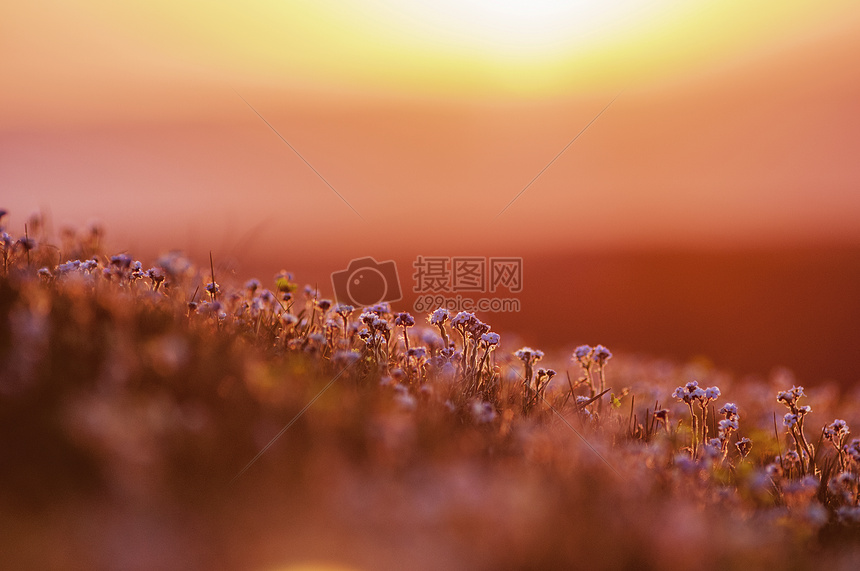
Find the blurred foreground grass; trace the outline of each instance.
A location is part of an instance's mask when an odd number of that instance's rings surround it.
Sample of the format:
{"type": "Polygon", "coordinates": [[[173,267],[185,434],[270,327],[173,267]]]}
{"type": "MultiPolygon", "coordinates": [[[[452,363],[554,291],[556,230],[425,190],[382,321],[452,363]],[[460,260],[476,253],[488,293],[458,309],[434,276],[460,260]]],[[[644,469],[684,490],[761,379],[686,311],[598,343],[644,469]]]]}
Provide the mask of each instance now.
{"type": "Polygon", "coordinates": [[[32,225],[24,237],[3,236],[0,310],[0,554],[8,569],[282,569],[301,565],[355,569],[596,569],[855,568],[860,546],[858,495],[859,445],[848,438],[849,425],[858,423],[857,395],[827,385],[801,391],[786,372],[764,383],[742,383],[702,364],[671,364],[609,353],[604,347],[581,347],[573,357],[508,346],[476,316],[439,310],[427,317],[397,313],[384,304],[362,309],[331,303],[310,287],[301,293],[288,272],[281,273],[269,283],[217,284],[209,269],[199,271],[177,252],[164,256],[148,268],[124,254],[105,256],[97,232],[65,236],[61,246],[50,245],[32,225]]]}

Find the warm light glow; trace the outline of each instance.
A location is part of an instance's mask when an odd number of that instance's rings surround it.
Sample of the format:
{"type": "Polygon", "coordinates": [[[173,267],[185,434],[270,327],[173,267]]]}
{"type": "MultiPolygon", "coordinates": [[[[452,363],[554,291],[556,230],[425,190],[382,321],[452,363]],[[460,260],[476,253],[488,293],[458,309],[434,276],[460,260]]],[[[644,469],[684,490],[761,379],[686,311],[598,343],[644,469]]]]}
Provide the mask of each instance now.
{"type": "MultiPolygon", "coordinates": [[[[852,0],[256,0],[30,0],[0,7],[0,78],[0,179],[5,209],[26,213],[45,205],[71,218],[101,217],[121,226],[148,225],[168,211],[210,222],[218,211],[218,224],[254,229],[274,211],[302,211],[294,221],[303,236],[321,225],[359,234],[356,255],[368,255],[366,241],[392,242],[383,222],[435,203],[454,204],[486,225],[474,235],[513,243],[612,244],[670,241],[693,234],[703,241],[784,241],[786,236],[857,236],[858,180],[856,153],[860,5],[852,0]],[[249,100],[374,225],[372,233],[357,226],[362,222],[233,92],[249,100]],[[493,217],[619,92],[620,99],[497,222],[493,217]]],[[[436,220],[411,222],[402,243],[446,234],[436,220]]],[[[185,224],[170,224],[176,237],[185,240],[185,224]]],[[[334,232],[330,244],[344,248],[334,232]]],[[[444,221],[460,231],[455,218],[444,221]]]]}
{"type": "Polygon", "coordinates": [[[105,117],[104,102],[140,98],[142,107],[150,107],[166,87],[183,88],[200,80],[221,84],[266,86],[295,93],[384,96],[442,96],[450,98],[561,97],[584,92],[615,91],[677,77],[735,57],[746,58],[780,38],[806,33],[848,11],[849,0],[788,0],[750,3],[746,0],[408,0],[257,0],[249,3],[196,0],[130,0],[119,3],[109,0],[37,1],[5,5],[0,21],[17,22],[11,30],[39,30],[9,35],[0,68],[10,88],[0,93],[0,108],[16,110],[15,117],[0,116],[0,121],[21,123],[23,111],[32,109],[27,121],[45,121],[50,107],[66,106],[76,112],[63,114],[65,120],[81,120],[83,108],[105,117]]]}
{"type": "Polygon", "coordinates": [[[650,17],[665,11],[668,7],[678,4],[678,0],[604,0],[597,2],[590,0],[452,0],[395,2],[388,0],[384,3],[393,10],[398,7],[407,15],[413,17],[416,28],[440,40],[483,51],[508,56],[539,56],[556,55],[563,50],[601,41],[627,27],[643,23],[650,17]]]}

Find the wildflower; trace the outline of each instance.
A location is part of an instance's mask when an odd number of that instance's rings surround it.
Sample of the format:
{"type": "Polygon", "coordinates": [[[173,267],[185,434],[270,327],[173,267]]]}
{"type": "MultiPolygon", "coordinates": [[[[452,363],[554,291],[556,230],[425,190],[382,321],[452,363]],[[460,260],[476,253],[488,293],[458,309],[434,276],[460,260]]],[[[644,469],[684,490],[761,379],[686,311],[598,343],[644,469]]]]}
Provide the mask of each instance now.
{"type": "Polygon", "coordinates": [[[794,386],[791,390],[778,392],[777,401],[783,403],[789,408],[789,412],[784,417],[783,423],[788,429],[798,448],[802,448],[804,453],[802,460],[802,472],[815,471],[815,459],[814,448],[806,439],[803,428],[804,422],[804,417],[812,411],[810,406],[797,407],[797,401],[805,395],[801,386],[794,386]]]}
{"type": "Polygon", "coordinates": [[[739,419],[738,409],[736,404],[732,403],[726,403],[720,408],[718,412],[725,415],[729,419],[739,419]]]}
{"type": "Polygon", "coordinates": [[[823,433],[823,437],[831,442],[838,454],[839,466],[843,472],[846,468],[847,462],[850,455],[845,444],[849,433],[848,425],[844,420],[836,419],[824,428],[823,433]]]}
{"type": "Polygon", "coordinates": [[[602,345],[598,345],[593,348],[592,358],[602,367],[612,356],[611,352],[607,348],[602,345]]]}
{"type": "Polygon", "coordinates": [[[461,352],[452,347],[447,347],[447,348],[440,350],[440,356],[444,359],[448,361],[455,360],[459,359],[461,352]]]}
{"type": "Polygon", "coordinates": [[[244,286],[252,295],[255,291],[261,287],[261,283],[256,279],[252,279],[247,281],[244,286]]]}
{"type": "Polygon", "coordinates": [[[111,256],[110,260],[110,264],[122,269],[128,269],[132,262],[132,258],[126,254],[121,254],[117,255],[111,256]]]}
{"type": "Polygon", "coordinates": [[[35,247],[35,241],[31,238],[23,237],[18,240],[18,244],[20,244],[23,250],[26,252],[32,251],[35,247]]]}
{"type": "Polygon", "coordinates": [[[470,336],[474,341],[479,341],[484,334],[490,331],[490,326],[475,317],[466,325],[470,336]]]}
{"type": "Polygon", "coordinates": [[[47,279],[51,279],[49,278],[53,277],[50,271],[47,267],[42,267],[37,272],[40,278],[47,279]]]}
{"type": "Polygon", "coordinates": [[[591,363],[591,354],[592,350],[591,345],[581,345],[573,350],[573,356],[574,360],[578,362],[581,366],[587,370],[591,363]]]}
{"type": "Polygon", "coordinates": [[[155,287],[156,286],[165,280],[165,275],[162,269],[155,267],[151,267],[146,273],[149,278],[153,283],[155,287]]]}
{"type": "Polygon", "coordinates": [[[750,452],[752,447],[752,442],[748,437],[744,437],[739,440],[735,444],[742,458],[746,458],[750,452]]]}
{"type": "Polygon", "coordinates": [[[334,311],[341,316],[346,317],[352,314],[355,308],[351,305],[345,304],[340,303],[335,306],[334,311]]]}
{"type": "Polygon", "coordinates": [[[389,303],[385,302],[382,302],[365,308],[365,311],[376,313],[380,317],[391,313],[391,308],[389,303]]]}
{"type": "Polygon", "coordinates": [[[805,396],[803,386],[793,386],[791,390],[778,392],[777,401],[785,404],[790,407],[794,405],[798,399],[805,396]]]}
{"type": "Polygon", "coordinates": [[[844,448],[845,452],[849,455],[854,462],[860,463],[860,440],[856,439],[853,439],[850,444],[845,445],[844,448]]]}
{"type": "Polygon", "coordinates": [[[528,347],[523,347],[515,352],[514,355],[524,363],[525,373],[523,380],[523,413],[527,414],[537,401],[539,391],[542,387],[539,386],[537,391],[532,387],[533,371],[533,365],[544,356],[544,352],[528,347]]]}
{"type": "Polygon", "coordinates": [[[486,332],[481,337],[481,341],[485,343],[485,344],[489,346],[493,346],[498,345],[500,341],[500,337],[498,333],[492,332],[486,332]]]}
{"type": "Polygon", "coordinates": [[[707,401],[711,401],[715,400],[719,397],[721,393],[719,387],[714,386],[707,388],[704,392],[704,399],[707,401]]]}
{"type": "Polygon", "coordinates": [[[593,349],[588,345],[581,345],[576,348],[574,352],[575,357],[580,360],[584,359],[590,355],[593,349]]]}
{"type": "Polygon", "coordinates": [[[683,401],[684,402],[689,403],[689,397],[684,387],[678,387],[672,392],[672,397],[679,401],[683,401]]]}
{"type": "Polygon", "coordinates": [[[838,440],[849,434],[849,428],[845,420],[837,419],[825,427],[824,432],[824,437],[834,441],[838,440]]]}
{"type": "Polygon", "coordinates": [[[397,314],[394,321],[395,325],[399,326],[408,327],[414,326],[415,322],[414,318],[407,312],[402,312],[397,314]]]}
{"type": "Polygon", "coordinates": [[[384,319],[377,318],[372,324],[374,329],[381,334],[387,339],[391,329],[389,322],[384,319]]]}
{"type": "Polygon", "coordinates": [[[426,358],[426,348],[422,347],[412,347],[407,352],[407,356],[411,358],[422,359],[426,358]]]}
{"type": "Polygon", "coordinates": [[[713,438],[704,444],[702,449],[705,458],[711,460],[715,460],[723,455],[722,445],[722,441],[718,438],[713,438]]]}
{"type": "Polygon", "coordinates": [[[429,322],[433,325],[440,325],[449,319],[449,313],[446,308],[440,307],[431,314],[429,318],[429,322]]]}
{"type": "Polygon", "coordinates": [[[141,279],[146,275],[142,268],[142,264],[139,260],[132,263],[131,270],[132,270],[131,277],[135,280],[141,279]]]}
{"type": "Polygon", "coordinates": [[[299,287],[293,281],[293,275],[285,270],[280,270],[274,277],[277,291],[286,294],[290,294],[290,298],[292,297],[292,293],[299,287]]]}
{"type": "Polygon", "coordinates": [[[705,396],[705,391],[698,386],[698,382],[694,380],[687,383],[685,386],[677,387],[672,394],[673,398],[688,404],[695,400],[702,400],[705,396]]]}
{"type": "Polygon", "coordinates": [[[539,368],[536,373],[535,391],[538,398],[544,398],[545,391],[552,378],[557,374],[555,370],[549,369],[539,368]]]}
{"type": "Polygon", "coordinates": [[[724,419],[720,420],[718,424],[720,432],[725,433],[732,431],[737,431],[739,427],[737,420],[733,419],[724,419]]]}
{"type": "Polygon", "coordinates": [[[543,358],[544,354],[541,350],[535,350],[529,347],[524,347],[514,353],[517,358],[524,362],[529,362],[533,363],[543,358]]]}
{"type": "Polygon", "coordinates": [[[467,311],[461,311],[451,319],[451,327],[464,327],[470,323],[475,319],[475,314],[467,311]]]}
{"type": "Polygon", "coordinates": [[[220,292],[220,285],[215,282],[208,282],[205,287],[205,289],[208,293],[214,297],[216,295],[220,292]]]}

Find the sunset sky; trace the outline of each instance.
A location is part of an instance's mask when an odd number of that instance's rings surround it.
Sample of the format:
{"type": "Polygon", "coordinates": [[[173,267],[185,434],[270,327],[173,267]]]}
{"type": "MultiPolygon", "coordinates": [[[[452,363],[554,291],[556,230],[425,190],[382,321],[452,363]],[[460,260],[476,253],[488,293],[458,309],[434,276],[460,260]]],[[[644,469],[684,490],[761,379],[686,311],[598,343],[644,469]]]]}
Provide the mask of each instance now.
{"type": "Polygon", "coordinates": [[[136,248],[224,248],[230,244],[259,245],[301,240],[309,256],[336,249],[360,253],[468,243],[477,247],[564,249],[684,244],[710,246],[815,242],[860,242],[860,65],[860,8],[855,1],[626,0],[582,1],[524,0],[351,1],[35,1],[4,4],[0,10],[0,184],[3,206],[22,218],[40,208],[48,209],[58,225],[100,219],[120,244],[136,248]],[[304,164],[240,98],[241,94],[343,196],[343,201],[304,164]],[[617,95],[603,115],[500,216],[502,209],[617,95]]]}

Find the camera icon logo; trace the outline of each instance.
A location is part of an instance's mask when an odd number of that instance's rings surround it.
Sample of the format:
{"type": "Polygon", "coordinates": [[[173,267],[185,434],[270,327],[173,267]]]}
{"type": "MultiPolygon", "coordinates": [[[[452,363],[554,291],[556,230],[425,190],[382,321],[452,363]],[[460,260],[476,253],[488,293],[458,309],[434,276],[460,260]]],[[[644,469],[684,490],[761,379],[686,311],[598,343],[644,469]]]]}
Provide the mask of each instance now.
{"type": "Polygon", "coordinates": [[[346,270],[338,271],[331,274],[333,288],[337,302],[350,304],[356,306],[368,306],[383,302],[392,302],[400,300],[402,296],[396,265],[393,260],[378,262],[373,257],[365,257],[351,260],[346,270]]]}

